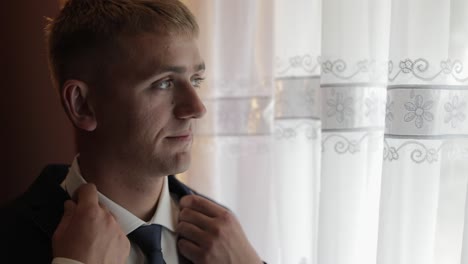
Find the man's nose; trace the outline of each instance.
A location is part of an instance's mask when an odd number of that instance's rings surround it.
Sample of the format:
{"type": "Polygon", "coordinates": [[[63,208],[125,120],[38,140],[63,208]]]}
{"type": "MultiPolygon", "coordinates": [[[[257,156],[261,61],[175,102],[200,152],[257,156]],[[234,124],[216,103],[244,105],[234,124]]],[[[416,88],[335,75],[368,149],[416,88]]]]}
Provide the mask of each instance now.
{"type": "Polygon", "coordinates": [[[177,118],[182,119],[201,118],[206,112],[206,108],[199,96],[195,88],[190,84],[186,84],[178,90],[178,91],[174,96],[174,102],[175,106],[174,109],[174,113],[177,118]]]}

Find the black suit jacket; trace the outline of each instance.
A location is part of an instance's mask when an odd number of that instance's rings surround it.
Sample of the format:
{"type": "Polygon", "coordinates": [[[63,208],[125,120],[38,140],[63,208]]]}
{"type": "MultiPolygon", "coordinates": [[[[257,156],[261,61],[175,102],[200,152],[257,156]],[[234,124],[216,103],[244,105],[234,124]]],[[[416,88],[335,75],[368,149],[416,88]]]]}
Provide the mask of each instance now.
{"type": "MultiPolygon", "coordinates": [[[[50,264],[52,260],[51,238],[62,217],[64,209],[63,205],[66,200],[70,199],[69,195],[63,190],[60,184],[65,178],[68,172],[69,165],[49,165],[42,172],[38,178],[25,193],[11,204],[0,210],[0,263],[19,263],[50,264]]],[[[187,194],[197,194],[194,191],[179,181],[173,176],[168,176],[169,190],[178,199],[187,194]]]]}

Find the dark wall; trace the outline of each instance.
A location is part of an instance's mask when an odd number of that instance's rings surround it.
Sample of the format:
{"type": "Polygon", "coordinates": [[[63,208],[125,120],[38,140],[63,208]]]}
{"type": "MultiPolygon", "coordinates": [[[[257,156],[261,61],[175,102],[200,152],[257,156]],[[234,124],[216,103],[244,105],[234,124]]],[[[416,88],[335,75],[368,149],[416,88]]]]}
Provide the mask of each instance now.
{"type": "Polygon", "coordinates": [[[74,156],[73,137],[73,130],[62,110],[57,93],[51,84],[47,67],[46,51],[43,33],[43,29],[46,22],[45,17],[55,17],[58,11],[58,0],[7,0],[0,2],[0,43],[1,83],[0,104],[1,144],[0,154],[1,160],[0,174],[1,178],[0,193],[0,205],[22,193],[36,177],[45,164],[54,162],[69,163],[74,156]]]}

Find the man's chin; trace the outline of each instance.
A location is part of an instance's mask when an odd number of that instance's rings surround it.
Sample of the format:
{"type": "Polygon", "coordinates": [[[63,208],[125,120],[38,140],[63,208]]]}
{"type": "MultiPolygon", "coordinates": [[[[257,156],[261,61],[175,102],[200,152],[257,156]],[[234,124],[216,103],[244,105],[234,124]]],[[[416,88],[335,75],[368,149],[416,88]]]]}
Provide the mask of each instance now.
{"type": "Polygon", "coordinates": [[[177,174],[185,172],[189,169],[191,162],[191,157],[190,152],[180,152],[182,153],[177,153],[174,159],[173,173],[171,174],[177,174]]]}

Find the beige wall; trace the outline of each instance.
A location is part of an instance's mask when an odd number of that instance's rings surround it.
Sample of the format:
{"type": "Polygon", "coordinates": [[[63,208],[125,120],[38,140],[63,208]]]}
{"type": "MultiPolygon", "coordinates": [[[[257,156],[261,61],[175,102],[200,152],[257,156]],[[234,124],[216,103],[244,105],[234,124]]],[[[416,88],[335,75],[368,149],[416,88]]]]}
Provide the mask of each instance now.
{"type": "Polygon", "coordinates": [[[0,49],[1,81],[0,106],[1,164],[0,205],[22,193],[34,179],[45,164],[54,162],[69,163],[74,153],[72,129],[59,103],[57,95],[50,82],[47,67],[45,45],[43,39],[43,30],[46,16],[54,17],[58,10],[57,0],[8,0],[0,2],[0,49]]]}

